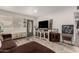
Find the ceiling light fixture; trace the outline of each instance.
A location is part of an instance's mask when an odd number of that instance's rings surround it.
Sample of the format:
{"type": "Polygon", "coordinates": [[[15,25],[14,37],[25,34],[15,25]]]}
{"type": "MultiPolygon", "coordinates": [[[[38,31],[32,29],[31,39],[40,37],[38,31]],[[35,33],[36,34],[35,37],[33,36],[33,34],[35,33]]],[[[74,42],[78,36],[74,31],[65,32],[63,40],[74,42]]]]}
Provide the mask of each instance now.
{"type": "Polygon", "coordinates": [[[35,9],[34,12],[35,13],[39,12],[35,9]]]}

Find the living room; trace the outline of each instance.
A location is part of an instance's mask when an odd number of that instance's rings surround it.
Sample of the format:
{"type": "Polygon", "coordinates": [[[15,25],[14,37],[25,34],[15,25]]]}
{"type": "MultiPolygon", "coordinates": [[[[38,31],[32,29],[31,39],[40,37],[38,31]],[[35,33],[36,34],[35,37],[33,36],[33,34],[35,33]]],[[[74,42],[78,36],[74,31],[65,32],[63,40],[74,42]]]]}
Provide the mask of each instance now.
{"type": "Polygon", "coordinates": [[[78,28],[75,27],[78,27],[79,15],[79,10],[78,6],[0,6],[0,41],[1,45],[0,43],[1,49],[0,47],[0,52],[5,53],[12,53],[10,52],[15,53],[71,53],[71,52],[75,53],[79,52],[79,42],[78,44],[79,40],[78,37],[75,36],[78,35],[78,28]]]}

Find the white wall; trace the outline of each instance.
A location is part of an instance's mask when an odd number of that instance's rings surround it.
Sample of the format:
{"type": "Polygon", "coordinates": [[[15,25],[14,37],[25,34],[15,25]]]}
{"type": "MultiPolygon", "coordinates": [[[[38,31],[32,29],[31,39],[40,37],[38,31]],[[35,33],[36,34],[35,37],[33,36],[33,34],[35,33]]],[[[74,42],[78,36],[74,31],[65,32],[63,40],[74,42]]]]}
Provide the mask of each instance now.
{"type": "Polygon", "coordinates": [[[73,11],[74,13],[73,8],[66,10],[56,14],[53,16],[53,21],[54,19],[53,24],[53,28],[58,28],[60,33],[61,33],[61,26],[65,24],[73,24],[74,26],[74,16],[73,11]]]}
{"type": "Polygon", "coordinates": [[[2,25],[2,27],[6,28],[10,28],[8,29],[13,28],[25,28],[22,26],[24,26],[23,22],[25,18],[27,22],[27,18],[28,19],[36,21],[36,17],[32,16],[19,14],[7,11],[3,10],[0,9],[0,25],[2,25]]]}

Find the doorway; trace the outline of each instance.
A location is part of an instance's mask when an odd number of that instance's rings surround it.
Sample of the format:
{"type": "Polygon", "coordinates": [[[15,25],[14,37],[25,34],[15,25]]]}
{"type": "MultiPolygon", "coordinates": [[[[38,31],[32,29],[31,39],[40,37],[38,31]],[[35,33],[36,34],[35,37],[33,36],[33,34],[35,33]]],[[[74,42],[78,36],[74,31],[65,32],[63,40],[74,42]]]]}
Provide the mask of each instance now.
{"type": "Polygon", "coordinates": [[[27,20],[27,37],[29,37],[33,36],[33,20],[27,20]]]}

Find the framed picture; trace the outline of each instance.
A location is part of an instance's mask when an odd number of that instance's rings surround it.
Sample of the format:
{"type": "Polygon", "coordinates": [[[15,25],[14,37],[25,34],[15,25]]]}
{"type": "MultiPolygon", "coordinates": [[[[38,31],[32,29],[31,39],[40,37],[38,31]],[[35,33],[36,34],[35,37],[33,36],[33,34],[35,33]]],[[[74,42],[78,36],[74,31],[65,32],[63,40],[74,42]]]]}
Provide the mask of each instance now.
{"type": "Polygon", "coordinates": [[[74,32],[74,25],[62,25],[62,33],[67,34],[73,34],[74,32]]]}

